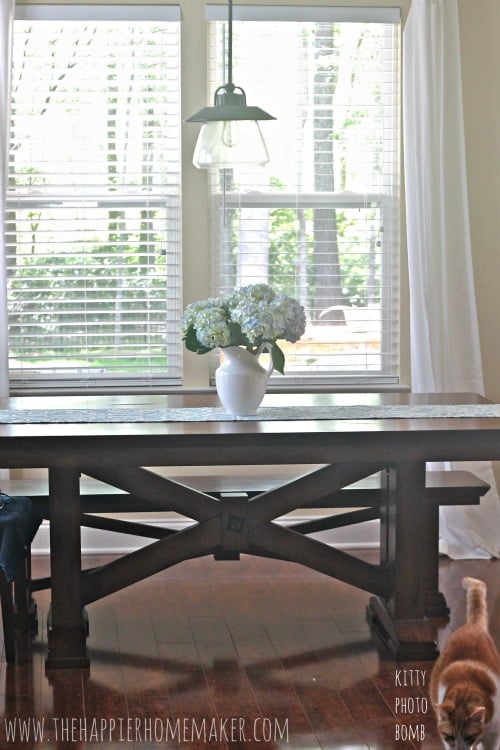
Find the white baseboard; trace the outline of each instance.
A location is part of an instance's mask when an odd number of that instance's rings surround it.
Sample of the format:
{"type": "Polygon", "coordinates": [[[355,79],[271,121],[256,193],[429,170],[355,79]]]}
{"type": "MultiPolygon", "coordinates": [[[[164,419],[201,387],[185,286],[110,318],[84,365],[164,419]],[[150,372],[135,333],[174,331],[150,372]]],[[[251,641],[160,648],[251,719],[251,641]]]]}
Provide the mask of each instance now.
{"type": "MultiPolygon", "coordinates": [[[[129,535],[82,527],[82,554],[127,554],[154,541],[149,538],[138,537],[129,535]]],[[[368,521],[355,525],[333,530],[312,536],[337,547],[346,549],[379,547],[379,525],[377,521],[368,521]]],[[[49,537],[49,522],[43,522],[32,544],[32,554],[45,555],[49,553],[50,546],[49,537]]],[[[148,519],[148,523],[158,526],[173,529],[180,531],[188,526],[189,522],[176,519],[166,520],[163,518],[155,520],[148,519]]],[[[312,520],[308,517],[294,517],[293,522],[295,523],[312,520]]]]}

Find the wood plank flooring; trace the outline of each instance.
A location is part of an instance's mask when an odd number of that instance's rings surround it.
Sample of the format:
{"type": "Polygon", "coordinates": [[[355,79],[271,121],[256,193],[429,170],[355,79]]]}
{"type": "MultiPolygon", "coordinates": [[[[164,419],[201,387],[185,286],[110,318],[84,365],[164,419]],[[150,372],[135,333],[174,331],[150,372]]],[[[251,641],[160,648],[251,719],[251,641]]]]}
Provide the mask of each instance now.
{"type": "MultiPolygon", "coordinates": [[[[103,748],[141,750],[149,748],[239,748],[323,750],[385,750],[411,748],[440,749],[430,706],[425,705],[432,662],[395,663],[371,638],[364,616],[368,595],[347,585],[293,564],[242,556],[241,562],[216,562],[209,558],[186,562],[89,606],[91,671],[69,670],[45,672],[47,592],[38,593],[39,633],[35,641],[18,644],[21,663],[11,667],[0,661],[0,748],[103,748]],[[43,727],[43,739],[34,737],[43,727]]],[[[451,561],[443,559],[440,564],[441,587],[452,609],[450,622],[440,621],[439,640],[463,621],[465,602],[460,582],[463,575],[474,575],[488,582],[492,633],[500,644],[500,561],[451,561]]],[[[34,575],[47,574],[47,559],[34,558],[34,575]]],[[[375,559],[373,550],[358,554],[369,560],[375,559]]],[[[87,567],[102,559],[86,558],[87,567]]]]}

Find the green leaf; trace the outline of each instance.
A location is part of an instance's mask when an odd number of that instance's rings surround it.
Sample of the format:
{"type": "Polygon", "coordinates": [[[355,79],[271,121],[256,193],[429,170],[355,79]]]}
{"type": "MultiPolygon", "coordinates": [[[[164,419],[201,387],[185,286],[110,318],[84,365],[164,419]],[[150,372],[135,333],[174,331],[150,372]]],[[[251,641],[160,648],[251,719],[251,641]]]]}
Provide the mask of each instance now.
{"type": "Polygon", "coordinates": [[[198,354],[203,354],[207,353],[212,350],[199,342],[196,335],[196,331],[193,325],[191,324],[183,338],[187,349],[198,354]]]}
{"type": "Polygon", "coordinates": [[[284,374],[285,358],[284,353],[276,343],[273,343],[272,348],[271,355],[274,368],[275,369],[282,374],[284,374]]]}
{"type": "Polygon", "coordinates": [[[232,321],[229,318],[227,323],[230,331],[230,345],[235,346],[241,345],[245,346],[249,343],[247,338],[241,330],[240,324],[232,321]]]}

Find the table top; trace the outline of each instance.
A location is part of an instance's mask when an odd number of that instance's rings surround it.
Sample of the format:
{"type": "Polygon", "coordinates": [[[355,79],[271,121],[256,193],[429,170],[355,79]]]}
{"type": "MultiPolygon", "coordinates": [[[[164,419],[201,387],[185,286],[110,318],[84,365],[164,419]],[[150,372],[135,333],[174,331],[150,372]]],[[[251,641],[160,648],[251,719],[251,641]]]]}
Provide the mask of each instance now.
{"type": "MultiPolygon", "coordinates": [[[[161,466],[189,466],[243,464],[312,464],[359,460],[459,460],[500,460],[500,417],[389,418],[335,419],[194,421],[152,422],[0,424],[0,465],[9,468],[33,468],[53,465],[111,463],[132,461],[136,465],[161,466]]],[[[219,406],[217,396],[210,394],[143,396],[131,395],[109,396],[19,397],[0,400],[0,409],[119,409],[160,407],[185,408],[219,406]]],[[[475,394],[344,393],[336,394],[267,394],[263,403],[264,407],[309,407],[362,405],[387,406],[411,404],[417,405],[488,404],[487,400],[475,394]]]]}
{"type": "MultiPolygon", "coordinates": [[[[354,412],[359,407],[379,409],[383,407],[432,406],[436,408],[458,405],[490,404],[482,395],[471,393],[434,393],[383,392],[379,393],[294,393],[266,394],[257,415],[249,421],[228,417],[223,420],[223,426],[238,430],[250,427],[257,422],[261,428],[269,421],[285,421],[290,428],[290,422],[312,421],[327,422],[335,421],[320,416],[312,420],[302,418],[295,420],[288,416],[283,420],[269,420],[264,417],[259,420],[259,415],[275,408],[284,411],[288,410],[293,413],[294,409],[311,410],[311,414],[334,406],[346,410],[346,415],[340,421],[360,420],[354,416],[350,417],[348,409],[352,407],[354,412]]],[[[10,410],[21,413],[29,411],[61,411],[66,410],[70,413],[113,410],[124,414],[124,418],[117,423],[125,425],[145,423],[145,420],[127,421],[127,413],[144,409],[166,409],[190,411],[217,408],[223,411],[217,396],[211,393],[189,393],[187,394],[95,396],[89,395],[67,396],[19,396],[0,400],[0,410],[10,410]]],[[[0,419],[0,436],[13,428],[12,434],[22,434],[27,426],[32,427],[37,424],[10,424],[0,419]]],[[[87,421],[86,426],[108,423],[104,417],[93,423],[87,421]]],[[[41,431],[46,433],[50,420],[42,420],[41,431]]],[[[170,429],[172,421],[161,422],[160,429],[170,429]]],[[[196,419],[197,424],[204,424],[200,429],[203,433],[207,428],[203,419],[196,419]]],[[[379,421],[378,417],[364,417],[362,422],[379,421]]],[[[78,421],[72,423],[70,432],[73,433],[78,421]]],[[[391,422],[384,420],[385,426],[391,429],[391,422]]],[[[63,426],[54,421],[58,429],[63,426]]],[[[148,432],[153,421],[148,424],[148,432]]],[[[331,423],[326,429],[331,430],[331,423]]]]}

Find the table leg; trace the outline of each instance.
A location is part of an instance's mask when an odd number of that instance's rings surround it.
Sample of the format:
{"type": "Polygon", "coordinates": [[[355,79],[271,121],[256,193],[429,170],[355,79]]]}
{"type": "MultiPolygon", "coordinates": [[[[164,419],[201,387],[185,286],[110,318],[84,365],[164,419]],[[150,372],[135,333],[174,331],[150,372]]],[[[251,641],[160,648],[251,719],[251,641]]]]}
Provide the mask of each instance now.
{"type": "Polygon", "coordinates": [[[81,585],[80,491],[79,484],[79,472],[75,468],[49,468],[51,583],[51,619],[48,632],[48,652],[46,662],[46,668],[87,668],[89,664],[86,643],[86,625],[82,608],[81,585]]]}
{"type": "Polygon", "coordinates": [[[427,506],[429,501],[426,495],[425,462],[401,462],[393,466],[389,475],[389,486],[381,510],[381,564],[391,567],[391,595],[386,599],[372,597],[369,602],[367,615],[373,629],[398,659],[434,659],[437,655],[435,629],[425,614],[424,567],[422,563],[429,551],[429,546],[432,541],[427,522],[427,506]]]}
{"type": "Polygon", "coordinates": [[[439,503],[428,501],[423,510],[423,522],[426,528],[427,550],[421,561],[422,567],[422,581],[424,596],[424,602],[425,614],[429,617],[448,617],[450,611],[444,596],[439,590],[439,503]]]}

